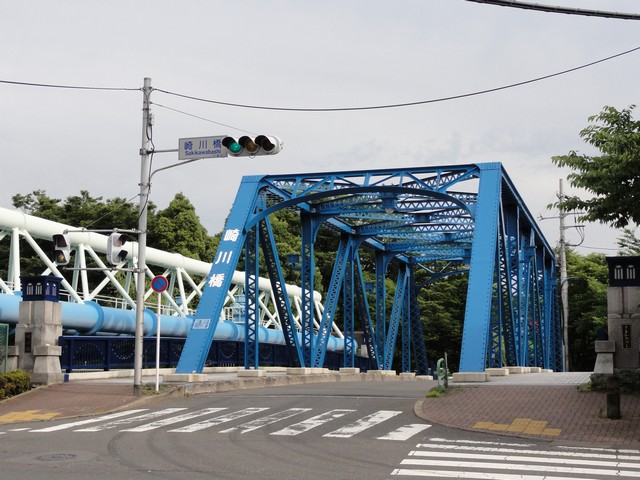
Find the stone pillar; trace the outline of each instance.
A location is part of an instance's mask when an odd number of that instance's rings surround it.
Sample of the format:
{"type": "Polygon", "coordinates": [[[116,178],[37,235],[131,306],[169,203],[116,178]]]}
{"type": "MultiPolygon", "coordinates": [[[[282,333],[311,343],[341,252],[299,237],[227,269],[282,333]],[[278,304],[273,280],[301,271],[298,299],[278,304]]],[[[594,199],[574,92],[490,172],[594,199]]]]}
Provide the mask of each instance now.
{"type": "Polygon", "coordinates": [[[607,257],[609,272],[609,285],[607,294],[608,312],[608,335],[609,341],[614,343],[613,350],[614,365],[615,369],[635,369],[640,368],[640,257],[607,257]]]}
{"type": "Polygon", "coordinates": [[[597,340],[595,343],[595,350],[597,355],[594,369],[594,373],[599,374],[614,374],[614,365],[615,343],[614,341],[597,340]]]}
{"type": "Polygon", "coordinates": [[[58,345],[58,338],[62,335],[61,306],[58,301],[60,278],[49,276],[39,277],[21,277],[23,298],[19,306],[19,321],[15,333],[15,343],[18,348],[18,368],[31,373],[31,380],[33,384],[44,384],[61,383],[64,379],[60,362],[61,349],[58,345]]]}
{"type": "Polygon", "coordinates": [[[8,372],[19,369],[18,368],[19,348],[14,345],[8,347],[8,351],[7,366],[6,371],[8,372]]]}

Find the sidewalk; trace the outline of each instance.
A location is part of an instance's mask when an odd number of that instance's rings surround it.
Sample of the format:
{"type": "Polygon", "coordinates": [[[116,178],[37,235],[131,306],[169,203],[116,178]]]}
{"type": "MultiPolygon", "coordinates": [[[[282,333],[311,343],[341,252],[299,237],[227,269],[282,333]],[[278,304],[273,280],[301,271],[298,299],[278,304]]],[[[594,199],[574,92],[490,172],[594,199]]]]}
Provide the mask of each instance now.
{"type": "Polygon", "coordinates": [[[427,421],[457,428],[507,435],[571,442],[584,442],[605,447],[640,449],[640,395],[621,395],[621,406],[622,418],[618,420],[606,419],[606,393],[581,391],[577,387],[589,382],[589,373],[563,373],[542,373],[511,375],[504,377],[493,377],[490,382],[479,384],[449,384],[449,393],[444,397],[423,399],[416,406],[417,414],[427,421]]]}
{"type": "MultiPolygon", "coordinates": [[[[578,391],[577,386],[589,382],[589,373],[534,373],[494,377],[487,383],[449,383],[449,392],[445,397],[420,399],[415,406],[416,415],[428,422],[474,431],[566,442],[585,442],[603,447],[640,449],[640,396],[621,395],[622,420],[601,418],[606,411],[606,395],[602,393],[578,391]]],[[[13,398],[0,402],[0,430],[4,424],[92,415],[149,404],[168,395],[178,395],[206,393],[292,384],[341,381],[417,381],[425,383],[425,393],[435,385],[435,381],[421,377],[415,379],[376,374],[338,374],[287,375],[281,371],[270,372],[267,376],[255,378],[240,378],[233,371],[208,374],[207,382],[195,384],[180,384],[159,394],[149,394],[138,397],[134,396],[132,378],[77,380],[78,375],[70,382],[39,388],[13,398]]],[[[142,383],[155,388],[155,377],[145,376],[142,383]]]]}

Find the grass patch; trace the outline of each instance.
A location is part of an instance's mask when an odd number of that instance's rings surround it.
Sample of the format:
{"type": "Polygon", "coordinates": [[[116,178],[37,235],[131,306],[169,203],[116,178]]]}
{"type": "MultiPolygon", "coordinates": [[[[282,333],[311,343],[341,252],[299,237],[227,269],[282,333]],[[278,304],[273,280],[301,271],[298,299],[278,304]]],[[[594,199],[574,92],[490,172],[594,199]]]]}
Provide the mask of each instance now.
{"type": "Polygon", "coordinates": [[[445,386],[440,385],[431,389],[426,395],[427,398],[437,398],[445,396],[447,392],[447,388],[443,387],[445,386]]]}
{"type": "Polygon", "coordinates": [[[170,391],[174,388],[172,385],[164,384],[160,384],[158,392],[156,389],[155,383],[151,384],[143,384],[142,389],[142,395],[159,395],[170,391]]]}

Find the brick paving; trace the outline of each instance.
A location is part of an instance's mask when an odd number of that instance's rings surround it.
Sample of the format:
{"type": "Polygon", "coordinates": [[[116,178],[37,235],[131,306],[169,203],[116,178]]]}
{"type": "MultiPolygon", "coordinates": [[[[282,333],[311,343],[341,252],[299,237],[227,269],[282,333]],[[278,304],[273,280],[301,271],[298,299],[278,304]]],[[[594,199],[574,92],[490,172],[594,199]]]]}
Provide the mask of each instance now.
{"type": "Polygon", "coordinates": [[[133,388],[131,384],[99,384],[83,382],[77,383],[63,383],[34,389],[21,395],[0,402],[0,423],[12,423],[20,421],[44,420],[52,418],[63,418],[97,414],[115,410],[133,405],[142,399],[133,395],[133,388]]]}
{"type": "Polygon", "coordinates": [[[465,429],[520,436],[592,443],[605,446],[640,448],[640,395],[621,395],[621,419],[614,420],[606,418],[606,394],[598,392],[580,391],[573,385],[536,385],[472,386],[468,384],[464,386],[452,386],[446,396],[435,398],[426,398],[423,402],[421,416],[431,422],[465,429]]]}

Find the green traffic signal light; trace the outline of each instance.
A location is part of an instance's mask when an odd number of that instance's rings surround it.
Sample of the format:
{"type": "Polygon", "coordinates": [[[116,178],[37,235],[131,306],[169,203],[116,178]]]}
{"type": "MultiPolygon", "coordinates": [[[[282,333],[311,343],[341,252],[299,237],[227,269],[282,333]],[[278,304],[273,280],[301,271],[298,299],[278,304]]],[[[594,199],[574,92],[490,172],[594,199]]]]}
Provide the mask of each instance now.
{"type": "Polygon", "coordinates": [[[227,148],[230,152],[235,153],[239,153],[243,148],[234,138],[230,137],[225,137],[222,142],[222,145],[227,148]]]}

